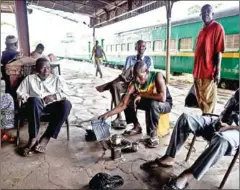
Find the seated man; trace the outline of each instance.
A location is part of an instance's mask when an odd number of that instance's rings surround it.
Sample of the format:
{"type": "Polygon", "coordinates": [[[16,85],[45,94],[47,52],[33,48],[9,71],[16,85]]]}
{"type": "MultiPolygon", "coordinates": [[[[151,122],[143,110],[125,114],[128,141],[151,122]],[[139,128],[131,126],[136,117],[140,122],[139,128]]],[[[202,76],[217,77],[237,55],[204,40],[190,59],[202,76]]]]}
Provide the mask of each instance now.
{"type": "Polygon", "coordinates": [[[23,153],[24,156],[30,156],[34,150],[38,152],[44,153],[47,145],[51,137],[56,139],[64,121],[66,120],[70,112],[72,105],[67,99],[66,89],[66,85],[64,81],[58,76],[50,73],[51,68],[48,60],[44,58],[39,58],[36,62],[36,74],[29,75],[22,81],[17,91],[18,98],[22,99],[26,104],[27,115],[29,132],[29,139],[27,144],[24,148],[23,153]],[[46,130],[38,142],[37,136],[39,131],[40,123],[40,118],[43,113],[50,113],[52,119],[49,124],[46,130]]]}
{"type": "MultiPolygon", "coordinates": [[[[144,53],[146,49],[146,44],[143,40],[139,40],[136,44],[137,55],[132,56],[128,56],[126,59],[125,65],[123,69],[123,71],[117,78],[112,81],[97,87],[95,88],[100,92],[104,92],[102,91],[110,90],[115,107],[116,106],[120,103],[121,99],[121,93],[126,93],[128,85],[129,85],[133,78],[132,73],[132,69],[136,62],[140,60],[144,61],[147,65],[148,69],[152,67],[153,66],[151,60],[152,59],[148,56],[144,56],[144,53]]],[[[120,112],[112,123],[112,127],[113,126],[116,128],[126,128],[126,123],[122,118],[122,116],[120,112]]]]}
{"type": "Polygon", "coordinates": [[[127,123],[133,123],[134,125],[133,129],[129,131],[129,134],[139,134],[143,131],[138,121],[136,113],[136,109],[145,110],[149,117],[149,134],[151,138],[148,142],[147,146],[153,148],[157,147],[159,144],[159,140],[157,136],[157,130],[160,113],[170,113],[172,106],[172,98],[167,87],[163,76],[160,72],[158,73],[150,73],[147,66],[144,62],[140,61],[134,65],[133,72],[134,79],[129,86],[126,94],[122,101],[111,111],[104,114],[99,118],[105,119],[111,116],[119,113],[125,109],[125,114],[127,123]]]}
{"type": "Polygon", "coordinates": [[[44,55],[43,53],[44,49],[43,43],[42,45],[41,43],[37,45],[35,50],[30,54],[31,57],[35,59],[44,58],[49,60],[49,57],[44,55]]]}
{"type": "Polygon", "coordinates": [[[169,145],[164,156],[148,162],[143,164],[140,168],[153,168],[161,166],[162,167],[169,167],[173,166],[175,160],[175,156],[177,152],[185,142],[191,132],[198,136],[202,136],[209,141],[209,145],[198,158],[193,165],[182,173],[175,179],[171,179],[168,184],[164,186],[171,189],[183,189],[187,186],[189,181],[194,178],[200,180],[203,175],[221,158],[226,155],[231,155],[239,146],[239,88],[225,106],[224,110],[219,117],[209,115],[203,116],[193,116],[183,113],[179,118],[173,131],[170,141],[169,145]],[[236,124],[234,127],[234,123],[236,124]]]}
{"type": "Polygon", "coordinates": [[[11,87],[10,78],[6,73],[6,65],[10,63],[13,59],[20,55],[20,52],[17,51],[18,47],[18,39],[14,36],[10,35],[6,37],[6,42],[5,40],[6,47],[5,51],[2,52],[1,61],[1,70],[3,79],[5,82],[6,87],[5,89],[5,93],[10,93],[13,97],[13,93],[11,87]]]}

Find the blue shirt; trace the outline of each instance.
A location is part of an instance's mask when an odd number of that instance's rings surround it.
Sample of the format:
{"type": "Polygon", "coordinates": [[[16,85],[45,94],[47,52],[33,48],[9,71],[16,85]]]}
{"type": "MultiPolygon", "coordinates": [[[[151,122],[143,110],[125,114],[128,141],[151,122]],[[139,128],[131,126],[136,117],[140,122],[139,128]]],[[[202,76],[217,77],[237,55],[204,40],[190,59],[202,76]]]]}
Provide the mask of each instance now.
{"type": "Polygon", "coordinates": [[[19,54],[20,53],[16,51],[11,49],[6,49],[6,50],[2,52],[1,64],[5,66],[5,65],[19,54]]]}
{"type": "MultiPolygon", "coordinates": [[[[125,71],[130,67],[135,65],[135,64],[138,60],[136,55],[132,56],[128,56],[126,59],[125,65],[124,66],[123,71],[125,71]]],[[[143,56],[142,59],[147,65],[149,70],[153,69],[153,66],[151,58],[148,56],[143,56]]]]}

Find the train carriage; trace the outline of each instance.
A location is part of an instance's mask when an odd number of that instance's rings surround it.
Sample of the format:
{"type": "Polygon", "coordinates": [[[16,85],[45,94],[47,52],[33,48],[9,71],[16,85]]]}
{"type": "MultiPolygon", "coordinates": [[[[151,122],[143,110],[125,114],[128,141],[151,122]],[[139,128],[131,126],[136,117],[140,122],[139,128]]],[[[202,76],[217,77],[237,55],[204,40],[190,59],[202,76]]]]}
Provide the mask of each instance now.
{"type": "MultiPolygon", "coordinates": [[[[109,64],[114,67],[122,68],[125,62],[126,56],[135,54],[135,42],[140,39],[145,40],[147,47],[145,54],[151,56],[155,69],[161,69],[165,70],[166,66],[166,24],[162,24],[123,32],[115,34],[113,38],[109,37],[101,40],[103,46],[107,55],[109,64]]],[[[200,30],[203,26],[203,24],[200,17],[193,16],[183,20],[172,22],[171,31],[170,47],[171,63],[170,69],[172,73],[192,73],[194,61],[194,54],[196,42],[196,39],[200,30]]],[[[235,89],[239,87],[239,12],[239,8],[234,8],[218,12],[217,12],[213,18],[222,25],[225,31],[225,51],[222,57],[221,76],[220,87],[225,88],[231,88],[235,89]]],[[[89,43],[89,55],[91,48],[91,43],[89,43]]],[[[79,59],[81,59],[81,55],[78,55],[79,59]]],[[[85,60],[86,56],[84,56],[85,60]]]]}

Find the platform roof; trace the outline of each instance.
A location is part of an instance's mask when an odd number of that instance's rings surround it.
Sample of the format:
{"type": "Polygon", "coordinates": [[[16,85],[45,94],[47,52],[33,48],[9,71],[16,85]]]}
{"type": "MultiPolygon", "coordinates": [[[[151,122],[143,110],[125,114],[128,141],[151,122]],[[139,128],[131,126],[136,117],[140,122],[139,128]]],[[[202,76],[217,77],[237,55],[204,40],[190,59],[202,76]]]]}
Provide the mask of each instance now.
{"type": "MultiPolygon", "coordinates": [[[[72,13],[77,13],[89,16],[90,18],[90,27],[95,26],[95,29],[101,27],[121,21],[158,8],[164,6],[166,1],[140,0],[69,0],[65,1],[57,0],[27,0],[27,5],[33,5],[54,10],[62,11],[72,13]]],[[[14,0],[1,0],[1,12],[14,13],[14,0]]]]}

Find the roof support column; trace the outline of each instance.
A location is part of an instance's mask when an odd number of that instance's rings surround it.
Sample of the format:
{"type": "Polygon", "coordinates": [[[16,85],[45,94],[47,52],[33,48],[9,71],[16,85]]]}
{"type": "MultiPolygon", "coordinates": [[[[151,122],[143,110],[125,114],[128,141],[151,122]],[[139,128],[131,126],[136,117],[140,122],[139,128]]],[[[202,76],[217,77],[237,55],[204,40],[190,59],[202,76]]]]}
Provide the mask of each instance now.
{"type": "Polygon", "coordinates": [[[169,0],[170,1],[165,1],[166,10],[167,20],[167,33],[166,37],[167,35],[166,50],[166,82],[169,83],[170,79],[170,45],[171,29],[171,14],[173,3],[173,2],[169,0]]]}
{"type": "Polygon", "coordinates": [[[25,56],[30,56],[30,52],[29,37],[28,19],[27,15],[27,11],[26,0],[15,0],[15,5],[16,15],[15,13],[17,26],[19,42],[20,48],[22,52],[25,56]]]}

